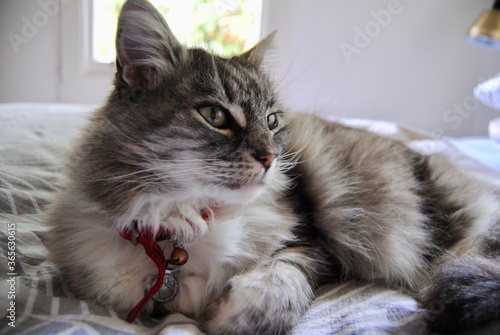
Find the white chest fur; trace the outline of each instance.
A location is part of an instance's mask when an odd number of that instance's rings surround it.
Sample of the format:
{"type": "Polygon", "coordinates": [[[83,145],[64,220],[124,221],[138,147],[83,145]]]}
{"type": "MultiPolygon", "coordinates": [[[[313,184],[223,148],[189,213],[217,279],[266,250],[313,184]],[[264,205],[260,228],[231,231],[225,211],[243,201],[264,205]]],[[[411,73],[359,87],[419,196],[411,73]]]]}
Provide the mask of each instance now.
{"type": "MultiPolygon", "coordinates": [[[[139,227],[147,227],[154,232],[158,232],[161,228],[171,230],[174,242],[182,243],[189,256],[189,260],[184,266],[176,268],[174,272],[179,284],[178,293],[174,300],[167,304],[169,309],[193,316],[199,315],[209,301],[220,295],[229,278],[243,269],[258,265],[263,260],[268,259],[270,254],[283,243],[292,239],[291,228],[295,223],[278,202],[268,193],[252,203],[245,205],[229,205],[217,206],[211,201],[199,201],[169,202],[168,199],[151,197],[139,200],[127,217],[120,221],[124,227],[126,223],[137,219],[139,227]],[[208,218],[202,215],[203,210],[209,212],[208,218]]],[[[157,270],[152,262],[148,272],[143,274],[145,278],[142,282],[147,283],[157,270]]],[[[173,242],[167,242],[163,247],[167,258],[173,247],[173,242]]],[[[140,247],[136,252],[144,252],[140,247]]]]}

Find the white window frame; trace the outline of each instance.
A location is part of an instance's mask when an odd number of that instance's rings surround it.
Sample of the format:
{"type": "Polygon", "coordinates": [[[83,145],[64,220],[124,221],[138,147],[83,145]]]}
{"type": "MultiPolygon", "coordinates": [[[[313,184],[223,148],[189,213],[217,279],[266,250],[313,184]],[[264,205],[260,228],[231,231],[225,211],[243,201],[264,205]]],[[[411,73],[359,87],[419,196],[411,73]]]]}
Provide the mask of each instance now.
{"type": "Polygon", "coordinates": [[[87,24],[86,31],[88,35],[85,41],[85,56],[86,54],[85,65],[88,73],[101,73],[105,74],[110,72],[110,71],[114,73],[116,66],[114,62],[110,63],[106,63],[96,62],[93,56],[93,39],[94,35],[93,14],[94,16],[93,8],[93,4],[95,0],[87,0],[88,4],[85,9],[86,11],[85,15],[87,24]]]}
{"type": "Polygon", "coordinates": [[[113,75],[116,67],[105,64],[98,64],[92,61],[89,36],[90,32],[91,0],[72,0],[61,6],[60,11],[59,48],[60,70],[60,74],[59,97],[61,102],[75,103],[94,104],[99,105],[103,103],[112,88],[113,75]]]}

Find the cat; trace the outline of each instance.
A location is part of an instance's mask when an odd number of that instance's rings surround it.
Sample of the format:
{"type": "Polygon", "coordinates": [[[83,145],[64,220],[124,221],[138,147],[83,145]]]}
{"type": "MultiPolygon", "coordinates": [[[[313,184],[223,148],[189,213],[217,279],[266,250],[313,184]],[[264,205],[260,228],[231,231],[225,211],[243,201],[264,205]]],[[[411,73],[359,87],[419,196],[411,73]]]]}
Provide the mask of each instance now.
{"type": "Polygon", "coordinates": [[[200,321],[202,329],[209,334],[283,334],[296,324],[310,304],[319,285],[347,278],[380,282],[392,288],[402,289],[418,298],[425,309],[437,301],[444,303],[444,310],[429,326],[441,332],[450,332],[500,319],[500,227],[498,194],[458,170],[441,155],[423,156],[398,141],[308,115],[286,113],[262,64],[273,35],[241,55],[225,59],[196,48],[189,49],[180,44],[161,15],[145,0],[129,0],[124,4],[119,19],[116,41],[117,65],[114,88],[104,106],[96,112],[69,159],[65,183],[46,215],[50,230],[47,246],[66,283],[75,296],[128,311],[131,322],[138,312],[161,314],[177,311],[200,321]],[[168,270],[161,264],[172,253],[168,270]],[[170,287],[162,282],[168,278],[174,281],[170,287]]]}

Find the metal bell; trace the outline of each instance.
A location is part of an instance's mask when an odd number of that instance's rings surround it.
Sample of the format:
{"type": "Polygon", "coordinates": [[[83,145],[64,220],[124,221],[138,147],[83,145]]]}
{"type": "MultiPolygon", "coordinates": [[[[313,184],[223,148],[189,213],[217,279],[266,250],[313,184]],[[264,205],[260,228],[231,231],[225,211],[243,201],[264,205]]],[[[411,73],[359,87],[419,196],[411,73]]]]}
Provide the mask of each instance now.
{"type": "Polygon", "coordinates": [[[158,291],[157,291],[153,297],[154,300],[163,303],[169,302],[173,300],[177,294],[179,286],[176,278],[172,274],[172,270],[166,270],[164,280],[162,285],[158,291]]]}

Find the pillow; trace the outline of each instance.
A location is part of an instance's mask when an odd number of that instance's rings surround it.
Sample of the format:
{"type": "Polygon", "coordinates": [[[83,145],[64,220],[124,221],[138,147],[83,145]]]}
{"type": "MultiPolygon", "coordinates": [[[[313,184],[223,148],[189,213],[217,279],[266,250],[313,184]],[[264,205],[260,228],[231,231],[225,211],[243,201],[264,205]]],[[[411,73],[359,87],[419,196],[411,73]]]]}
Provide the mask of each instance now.
{"type": "Polygon", "coordinates": [[[500,74],[497,75],[477,85],[474,91],[474,97],[484,104],[500,112],[500,74]]]}

